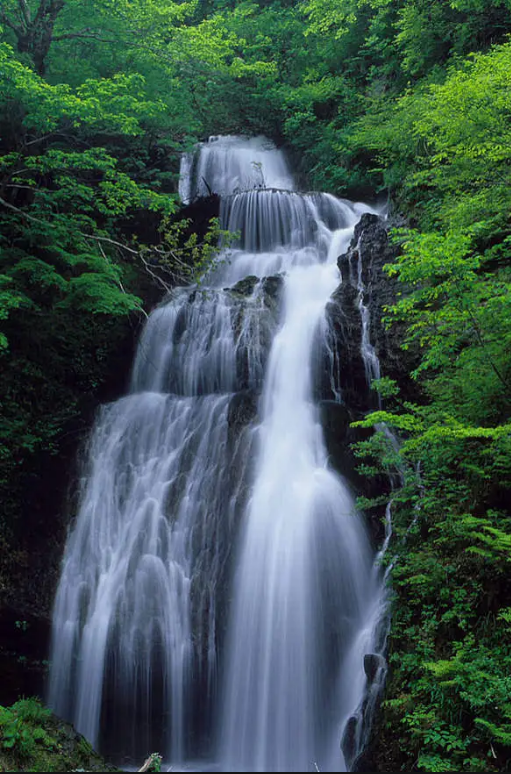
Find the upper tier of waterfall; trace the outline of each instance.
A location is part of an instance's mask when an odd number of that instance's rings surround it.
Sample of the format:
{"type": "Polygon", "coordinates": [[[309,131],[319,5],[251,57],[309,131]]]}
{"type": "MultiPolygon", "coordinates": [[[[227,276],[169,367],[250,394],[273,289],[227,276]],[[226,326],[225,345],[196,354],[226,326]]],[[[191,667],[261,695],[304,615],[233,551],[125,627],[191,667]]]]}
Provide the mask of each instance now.
{"type": "Polygon", "coordinates": [[[236,136],[214,136],[190,153],[184,155],[182,160],[179,192],[181,200],[186,203],[200,196],[207,196],[215,193],[223,197],[243,191],[259,188],[269,188],[294,190],[294,181],[283,155],[272,142],[264,137],[248,138],[236,136]]]}

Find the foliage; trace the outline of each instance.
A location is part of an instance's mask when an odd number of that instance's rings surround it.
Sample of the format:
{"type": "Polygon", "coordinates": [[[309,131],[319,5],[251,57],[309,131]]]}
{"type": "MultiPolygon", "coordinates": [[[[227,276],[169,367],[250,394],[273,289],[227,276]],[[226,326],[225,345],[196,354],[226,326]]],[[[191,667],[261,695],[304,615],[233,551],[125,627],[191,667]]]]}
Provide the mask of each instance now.
{"type": "Polygon", "coordinates": [[[32,771],[39,772],[84,770],[91,771],[116,771],[113,767],[106,764],[94,752],[85,739],[74,732],[71,727],[54,717],[49,710],[45,709],[37,699],[21,699],[10,707],[0,707],[0,765],[3,771],[32,771]]]}
{"type": "MultiPolygon", "coordinates": [[[[386,325],[405,324],[404,350],[420,351],[420,363],[412,374],[427,402],[419,406],[401,401],[395,390],[385,391],[386,410],[368,416],[362,423],[385,422],[401,435],[399,460],[392,460],[374,441],[358,448],[367,472],[406,470],[405,484],[394,495],[395,563],[392,575],[394,598],[390,657],[392,669],[380,732],[382,758],[406,769],[414,763],[423,771],[509,771],[510,743],[508,608],[511,537],[509,526],[509,491],[511,487],[511,428],[509,421],[511,372],[510,321],[508,132],[510,43],[456,61],[385,106],[380,99],[359,121],[351,138],[354,146],[374,151],[374,174],[382,176],[416,227],[393,231],[400,249],[395,263],[385,268],[401,282],[402,294],[386,314],[386,325]],[[397,726],[402,730],[399,744],[389,742],[397,726]]],[[[451,4],[456,12],[468,9],[467,4],[451,4]]],[[[473,12],[482,13],[481,4],[473,3],[473,12]]]]}

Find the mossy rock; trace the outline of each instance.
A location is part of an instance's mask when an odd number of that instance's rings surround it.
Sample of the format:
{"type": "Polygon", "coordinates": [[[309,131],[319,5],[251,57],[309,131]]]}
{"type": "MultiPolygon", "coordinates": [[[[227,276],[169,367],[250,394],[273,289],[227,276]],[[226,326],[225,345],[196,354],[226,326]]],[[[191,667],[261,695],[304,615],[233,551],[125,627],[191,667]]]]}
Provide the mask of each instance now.
{"type": "Polygon", "coordinates": [[[59,719],[43,706],[38,699],[22,699],[8,708],[0,706],[0,771],[55,772],[92,771],[105,772],[119,770],[105,762],[92,748],[88,741],[69,724],[59,719]]]}
{"type": "Polygon", "coordinates": [[[253,275],[251,275],[244,278],[238,282],[231,288],[227,288],[225,289],[238,296],[247,297],[251,296],[253,292],[255,287],[259,281],[259,278],[253,275]]]}

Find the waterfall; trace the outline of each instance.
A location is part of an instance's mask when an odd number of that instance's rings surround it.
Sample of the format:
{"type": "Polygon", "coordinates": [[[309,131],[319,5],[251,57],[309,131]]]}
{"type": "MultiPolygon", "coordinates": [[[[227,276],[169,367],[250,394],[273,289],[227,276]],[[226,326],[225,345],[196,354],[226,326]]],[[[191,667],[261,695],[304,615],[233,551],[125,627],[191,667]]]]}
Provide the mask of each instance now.
{"type": "Polygon", "coordinates": [[[91,742],[118,759],[160,751],[175,768],[198,758],[209,759],[219,771],[347,771],[350,765],[340,746],[347,728],[368,694],[364,657],[374,652],[383,601],[382,578],[349,485],[329,464],[318,408],[316,347],[326,335],[326,307],[340,280],[336,259],[347,248],[361,214],[371,208],[323,194],[297,192],[283,153],[265,138],[218,137],[183,157],[181,195],[187,201],[210,192],[220,194],[222,228],[240,233],[236,242],[224,251],[198,287],[176,288],[151,315],[139,342],[128,395],[100,410],[85,456],[77,514],[67,542],[54,608],[49,702],[56,712],[71,720],[91,742]]]}

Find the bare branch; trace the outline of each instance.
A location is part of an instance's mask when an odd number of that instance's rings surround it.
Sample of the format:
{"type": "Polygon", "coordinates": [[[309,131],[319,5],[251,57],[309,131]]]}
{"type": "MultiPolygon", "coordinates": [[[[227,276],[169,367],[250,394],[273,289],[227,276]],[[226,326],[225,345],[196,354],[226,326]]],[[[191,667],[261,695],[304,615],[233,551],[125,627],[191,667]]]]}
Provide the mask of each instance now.
{"type": "Polygon", "coordinates": [[[100,33],[92,28],[87,28],[77,31],[53,36],[53,41],[60,41],[68,39],[92,39],[100,42],[116,44],[119,43],[119,39],[107,38],[103,37],[100,33]]]}
{"type": "Polygon", "coordinates": [[[97,235],[86,234],[82,232],[78,232],[80,236],[85,238],[91,240],[108,243],[113,245],[120,249],[124,250],[129,253],[136,256],[140,255],[140,251],[129,247],[126,245],[115,240],[97,235]]]}
{"type": "Polygon", "coordinates": [[[32,145],[43,141],[53,136],[68,136],[60,132],[51,132],[47,134],[46,134],[24,143],[25,147],[31,146],[32,145]]]}
{"type": "Polygon", "coordinates": [[[34,217],[15,206],[5,201],[4,199],[0,198],[0,204],[9,209],[21,215],[31,221],[41,224],[47,225],[46,222],[38,218],[34,217]]]}
{"type": "Polygon", "coordinates": [[[17,184],[11,183],[13,184],[7,184],[4,186],[5,188],[20,189],[35,191],[36,189],[31,186],[27,185],[23,185],[17,184]]]}
{"type": "MultiPolygon", "coordinates": [[[[98,245],[100,250],[101,254],[104,259],[106,263],[109,263],[108,259],[105,253],[101,244],[98,245]]],[[[118,278],[117,283],[123,294],[128,295],[120,279],[118,278]]],[[[145,317],[148,320],[148,315],[142,306],[137,306],[137,310],[141,312],[145,317]]]]}
{"type": "Polygon", "coordinates": [[[151,277],[155,280],[157,284],[161,285],[167,293],[171,293],[172,287],[166,283],[164,279],[155,272],[153,270],[150,264],[141,256],[140,257],[145,269],[151,277]]]}

